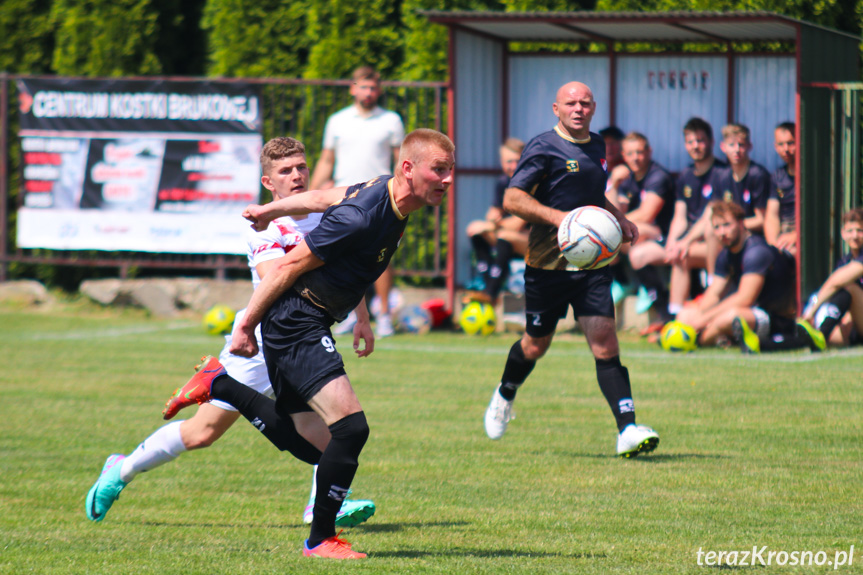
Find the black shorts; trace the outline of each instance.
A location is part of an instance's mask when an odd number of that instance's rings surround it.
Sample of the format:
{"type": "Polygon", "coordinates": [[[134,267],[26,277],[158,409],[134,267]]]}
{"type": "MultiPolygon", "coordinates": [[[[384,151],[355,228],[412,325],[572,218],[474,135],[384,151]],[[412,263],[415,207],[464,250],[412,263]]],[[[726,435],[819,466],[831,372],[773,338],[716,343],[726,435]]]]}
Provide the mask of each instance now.
{"type": "Polygon", "coordinates": [[[281,296],[266,313],[262,322],[263,351],[270,381],[276,396],[277,408],[280,412],[293,413],[312,410],[307,404],[326,384],[345,373],[342,357],[336,349],[335,342],[330,329],[334,321],[329,314],[309,302],[290,288],[286,293],[281,296]]]}
{"type": "Polygon", "coordinates": [[[566,316],[568,306],[571,306],[576,317],[598,316],[614,318],[614,307],[611,291],[612,276],[608,268],[585,271],[563,271],[538,269],[528,266],[525,270],[525,293],[526,333],[532,337],[543,337],[553,333],[559,320],[566,316]]]}

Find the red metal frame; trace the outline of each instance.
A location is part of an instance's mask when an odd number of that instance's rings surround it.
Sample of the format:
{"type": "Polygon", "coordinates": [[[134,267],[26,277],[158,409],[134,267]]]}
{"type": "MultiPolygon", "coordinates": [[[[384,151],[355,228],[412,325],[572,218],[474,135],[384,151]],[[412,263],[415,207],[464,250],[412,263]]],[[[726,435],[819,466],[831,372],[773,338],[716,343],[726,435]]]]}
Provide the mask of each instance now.
{"type": "Polygon", "coordinates": [[[797,309],[802,311],[802,295],[801,291],[802,275],[802,229],[802,224],[801,163],[801,158],[803,154],[803,142],[801,136],[801,88],[803,84],[801,80],[802,60],[799,47],[802,40],[802,26],[798,24],[796,28],[796,44],[798,48],[795,53],[796,79],[795,108],[795,141],[796,145],[795,164],[795,201],[796,243],[798,248],[795,260],[796,293],[797,309]]]}

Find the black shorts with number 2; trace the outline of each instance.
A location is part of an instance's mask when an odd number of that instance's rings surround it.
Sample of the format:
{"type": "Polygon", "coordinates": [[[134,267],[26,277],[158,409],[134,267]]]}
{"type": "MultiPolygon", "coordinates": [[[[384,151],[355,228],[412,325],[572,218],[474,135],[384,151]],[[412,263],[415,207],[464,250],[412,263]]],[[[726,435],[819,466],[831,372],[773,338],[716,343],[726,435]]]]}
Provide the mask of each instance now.
{"type": "Polygon", "coordinates": [[[325,384],[346,373],[342,357],[338,352],[330,329],[334,321],[328,313],[312,304],[290,288],[272,306],[266,313],[262,322],[263,349],[270,381],[277,399],[277,409],[290,414],[309,410],[308,401],[318,393],[325,384]]]}
{"type": "Polygon", "coordinates": [[[531,337],[543,337],[553,333],[559,320],[566,317],[567,309],[571,305],[576,318],[589,316],[614,317],[614,307],[611,291],[612,278],[608,268],[586,271],[568,271],[539,269],[528,266],[525,270],[525,297],[526,331],[531,337]]]}

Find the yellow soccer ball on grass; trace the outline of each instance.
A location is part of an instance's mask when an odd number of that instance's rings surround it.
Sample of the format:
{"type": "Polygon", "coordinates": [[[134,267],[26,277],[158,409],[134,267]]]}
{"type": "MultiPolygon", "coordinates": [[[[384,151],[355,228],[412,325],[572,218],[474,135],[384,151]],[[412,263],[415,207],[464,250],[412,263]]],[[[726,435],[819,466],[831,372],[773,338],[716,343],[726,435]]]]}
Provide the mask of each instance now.
{"type": "Polygon", "coordinates": [[[697,347],[697,334],[694,328],[678,321],[670,321],[663,326],[660,335],[660,345],[664,350],[674,352],[693,352],[697,347]]]}
{"type": "Polygon", "coordinates": [[[226,335],[231,333],[235,316],[235,311],[228,306],[219,304],[214,306],[206,312],[203,318],[203,325],[207,333],[214,335],[226,335]]]}
{"type": "Polygon", "coordinates": [[[491,304],[476,301],[472,301],[464,307],[460,316],[460,325],[464,332],[469,335],[479,335],[486,336],[494,333],[496,326],[496,320],[494,308],[491,304]]]}

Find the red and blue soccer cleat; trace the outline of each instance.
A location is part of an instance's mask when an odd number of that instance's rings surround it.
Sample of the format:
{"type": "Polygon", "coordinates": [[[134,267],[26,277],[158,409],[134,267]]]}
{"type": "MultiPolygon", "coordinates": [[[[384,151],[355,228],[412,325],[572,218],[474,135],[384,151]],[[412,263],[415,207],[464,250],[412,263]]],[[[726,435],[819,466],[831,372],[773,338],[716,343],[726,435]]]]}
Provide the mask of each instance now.
{"type": "Polygon", "coordinates": [[[216,377],[228,373],[223,365],[215,358],[211,356],[203,356],[201,360],[201,364],[197,366],[195,375],[182,387],[177,389],[167,403],[163,415],[164,420],[170,420],[182,409],[191,405],[205,403],[211,400],[211,389],[212,383],[216,377]]]}

